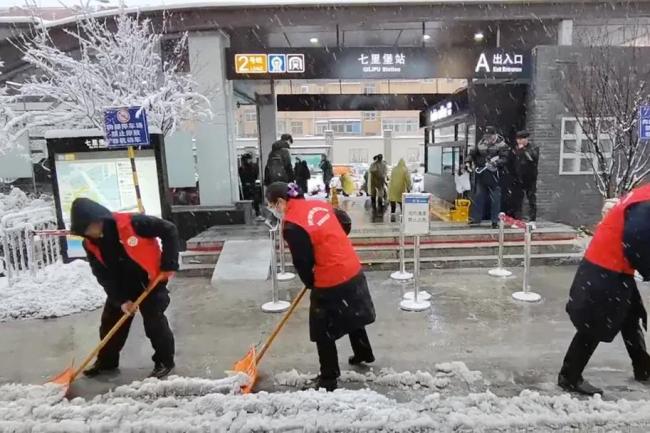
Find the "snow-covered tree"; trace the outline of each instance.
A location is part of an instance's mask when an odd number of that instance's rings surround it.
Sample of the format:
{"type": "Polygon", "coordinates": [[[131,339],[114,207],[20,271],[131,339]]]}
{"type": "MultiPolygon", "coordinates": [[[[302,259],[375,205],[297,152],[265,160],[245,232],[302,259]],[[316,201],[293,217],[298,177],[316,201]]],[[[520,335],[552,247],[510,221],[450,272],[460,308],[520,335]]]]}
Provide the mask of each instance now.
{"type": "Polygon", "coordinates": [[[88,14],[81,17],[74,28],[65,28],[65,32],[77,40],[78,52],[65,52],[56,46],[46,27],[37,27],[31,37],[23,36],[15,45],[22,52],[24,60],[35,69],[35,73],[23,83],[12,83],[16,90],[15,101],[23,99],[53,101],[55,108],[45,112],[27,112],[13,117],[11,126],[14,134],[18,135],[26,129],[53,126],[60,128],[103,128],[104,110],[109,107],[142,106],[146,109],[150,126],[158,127],[166,135],[172,132],[184,121],[203,120],[212,116],[208,98],[197,91],[197,85],[189,73],[182,73],[183,52],[187,46],[187,33],[168,46],[172,53],[163,60],[161,53],[162,34],[155,31],[151,21],[127,14],[122,10],[113,17],[101,18],[88,14]]]}
{"type": "Polygon", "coordinates": [[[629,22],[625,29],[625,37],[621,39],[621,32],[613,33],[611,27],[606,25],[592,29],[582,36],[583,48],[573,61],[563,63],[560,69],[561,78],[558,82],[563,102],[569,111],[575,115],[577,123],[588,140],[582,142],[582,153],[592,164],[594,179],[599,192],[605,199],[620,197],[638,185],[650,175],[650,145],[645,141],[639,139],[639,107],[650,103],[650,64],[638,45],[638,41],[648,36],[648,26],[639,22],[629,22]]]}

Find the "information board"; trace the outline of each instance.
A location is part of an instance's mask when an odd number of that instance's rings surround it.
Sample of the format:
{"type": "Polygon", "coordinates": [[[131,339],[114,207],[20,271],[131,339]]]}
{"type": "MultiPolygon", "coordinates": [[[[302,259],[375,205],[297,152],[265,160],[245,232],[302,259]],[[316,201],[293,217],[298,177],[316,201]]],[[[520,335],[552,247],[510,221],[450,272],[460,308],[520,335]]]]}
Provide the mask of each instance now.
{"type": "Polygon", "coordinates": [[[121,108],[112,108],[105,110],[105,131],[108,147],[146,146],[150,145],[150,139],[146,114],[145,109],[141,107],[123,107],[121,108]]]}
{"type": "Polygon", "coordinates": [[[430,208],[431,194],[425,193],[405,193],[403,196],[403,212],[404,234],[412,236],[429,235],[430,225],[430,208]]]}
{"type": "MultiPolygon", "coordinates": [[[[65,229],[70,229],[70,210],[73,200],[79,197],[86,197],[98,202],[112,211],[138,212],[137,204],[130,162],[126,151],[121,150],[113,152],[80,152],[56,154],[55,159],[56,179],[65,229]]],[[[157,166],[153,150],[140,150],[136,162],[144,207],[147,214],[162,217],[157,166]]],[[[67,240],[67,254],[68,258],[85,257],[80,238],[70,236],[67,240]]]]}

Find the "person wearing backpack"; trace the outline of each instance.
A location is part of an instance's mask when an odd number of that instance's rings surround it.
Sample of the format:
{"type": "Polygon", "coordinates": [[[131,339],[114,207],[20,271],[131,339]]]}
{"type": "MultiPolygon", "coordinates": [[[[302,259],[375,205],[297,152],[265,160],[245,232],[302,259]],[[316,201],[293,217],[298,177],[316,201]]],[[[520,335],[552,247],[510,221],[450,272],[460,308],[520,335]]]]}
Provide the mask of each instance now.
{"type": "Polygon", "coordinates": [[[275,182],[283,182],[287,183],[295,180],[294,170],[293,170],[290,152],[285,146],[285,142],[281,140],[272,144],[272,150],[269,154],[265,170],[264,183],[267,186],[275,182]]]}

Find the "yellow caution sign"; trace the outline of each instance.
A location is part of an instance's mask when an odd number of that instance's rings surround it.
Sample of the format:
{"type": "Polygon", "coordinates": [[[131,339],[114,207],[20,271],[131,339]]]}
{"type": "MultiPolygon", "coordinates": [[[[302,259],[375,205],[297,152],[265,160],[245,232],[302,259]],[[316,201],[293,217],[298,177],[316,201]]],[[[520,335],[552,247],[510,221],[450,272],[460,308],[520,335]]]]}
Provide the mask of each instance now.
{"type": "Polygon", "coordinates": [[[235,69],[237,74],[264,74],[268,72],[268,60],[266,54],[235,54],[235,69]]]}

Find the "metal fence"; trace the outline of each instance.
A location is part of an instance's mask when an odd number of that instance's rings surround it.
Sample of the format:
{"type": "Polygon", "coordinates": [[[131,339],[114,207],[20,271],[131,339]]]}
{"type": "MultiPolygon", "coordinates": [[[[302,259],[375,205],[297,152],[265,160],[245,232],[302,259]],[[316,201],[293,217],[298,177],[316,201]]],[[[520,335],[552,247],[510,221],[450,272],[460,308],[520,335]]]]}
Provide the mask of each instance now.
{"type": "Polygon", "coordinates": [[[0,262],[0,269],[4,268],[10,285],[19,277],[26,274],[34,276],[39,269],[59,261],[61,257],[59,241],[56,236],[44,236],[37,233],[57,229],[56,215],[53,207],[47,206],[6,214],[0,220],[0,237],[1,241],[0,262]]]}

